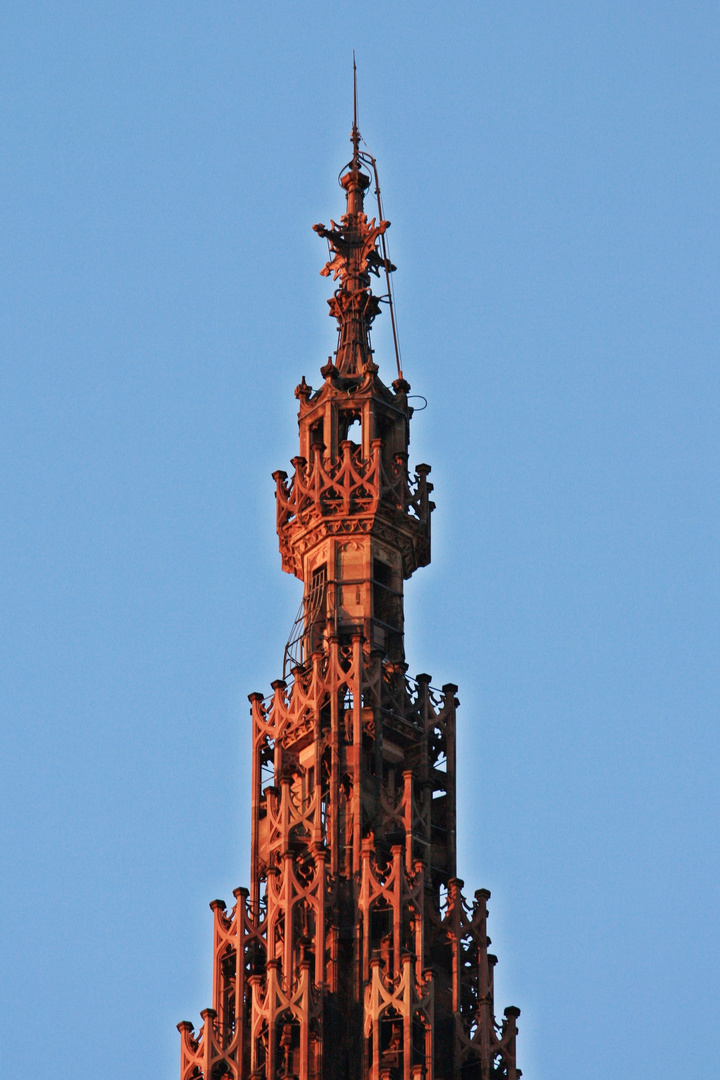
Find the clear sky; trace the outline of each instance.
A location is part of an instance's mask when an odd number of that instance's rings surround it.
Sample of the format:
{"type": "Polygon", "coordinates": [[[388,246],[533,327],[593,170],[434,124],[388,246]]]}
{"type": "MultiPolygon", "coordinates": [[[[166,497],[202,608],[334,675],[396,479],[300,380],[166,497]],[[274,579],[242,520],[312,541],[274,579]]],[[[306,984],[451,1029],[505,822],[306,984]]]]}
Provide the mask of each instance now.
{"type": "MultiPolygon", "coordinates": [[[[337,173],[349,157],[352,48],[358,59],[361,131],[380,165],[406,378],[430,403],[413,421],[412,462],[430,461],[435,488],[433,562],[406,585],[410,670],[459,684],[460,871],[469,889],[489,887],[499,1006],[520,1006],[519,1060],[527,1080],[712,1077],[720,1059],[718,996],[719,411],[718,328],[718,4],[696,0],[536,0],[360,3],[155,0],[6,0],[0,11],[0,439],[2,675],[0,1078],[177,1078],[178,1023],[210,1004],[211,900],[248,881],[248,692],[269,689],[299,602],[299,584],[279,570],[271,473],[297,453],[294,388],[304,373],[313,384],[336,339],[327,311],[326,249],[310,226],[343,213],[337,173]]],[[[393,377],[386,315],[373,336],[382,375],[393,377]]]]}

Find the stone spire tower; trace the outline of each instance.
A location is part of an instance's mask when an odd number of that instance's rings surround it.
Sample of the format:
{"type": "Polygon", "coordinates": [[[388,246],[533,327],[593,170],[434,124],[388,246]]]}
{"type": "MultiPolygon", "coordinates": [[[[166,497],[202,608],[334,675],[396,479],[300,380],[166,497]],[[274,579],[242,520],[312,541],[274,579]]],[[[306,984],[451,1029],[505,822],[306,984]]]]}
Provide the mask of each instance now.
{"type": "Polygon", "coordinates": [[[272,684],[272,695],[252,694],[251,889],[237,888],[231,911],[218,899],[210,905],[214,913],[213,1007],[204,1010],[199,1033],[181,1023],[181,1080],[515,1080],[516,1007],[506,1008],[501,1025],[494,1022],[493,970],[496,958],[488,953],[486,890],[466,902],[456,873],[456,685],[432,689],[430,675],[409,678],[403,648],[403,583],[431,559],[429,465],[408,472],[409,386],[400,373],[389,387],[379,376],[370,342],[370,327],[382,301],[391,299],[375,160],[361,152],[357,123],[352,124],[353,157],[340,176],[347,209],[339,224],[315,225],[331,255],[322,272],[338,284],[329,303],[339,331],[335,356],[321,369],[322,384],[314,391],[303,378],[295,392],[299,403],[299,455],[292,462],[294,473],[276,472],[277,528],[283,568],[305,584],[302,606],[285,651],[283,677],[272,684]],[[379,219],[368,220],[363,203],[374,174],[379,219]],[[387,276],[388,292],[383,298],[371,292],[371,276],[387,276]]]}

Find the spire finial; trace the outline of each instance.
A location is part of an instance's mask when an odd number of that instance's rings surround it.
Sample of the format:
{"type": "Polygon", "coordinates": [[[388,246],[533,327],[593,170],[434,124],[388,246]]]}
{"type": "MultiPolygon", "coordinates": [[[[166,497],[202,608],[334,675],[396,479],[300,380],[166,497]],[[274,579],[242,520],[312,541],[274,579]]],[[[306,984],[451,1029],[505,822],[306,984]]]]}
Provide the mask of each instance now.
{"type": "Polygon", "coordinates": [[[355,57],[355,52],[353,49],[353,124],[351,136],[351,141],[353,145],[353,153],[352,168],[355,170],[359,168],[359,150],[360,134],[358,129],[357,104],[357,73],[355,57]]]}
{"type": "Polygon", "coordinates": [[[379,220],[373,219],[369,221],[364,210],[364,196],[372,181],[368,171],[373,170],[377,179],[374,160],[369,153],[360,153],[361,138],[358,127],[357,68],[353,50],[353,123],[351,135],[353,158],[340,173],[339,182],[346,194],[346,210],[339,225],[332,221],[329,230],[322,223],[314,226],[316,232],[329,241],[330,258],[320,273],[324,276],[332,275],[339,284],[329,302],[332,315],[338,320],[339,338],[336,353],[336,370],[343,378],[368,371],[373,364],[369,336],[370,325],[380,310],[380,298],[371,292],[371,275],[379,276],[382,268],[387,276],[395,267],[389,262],[382,237],[390,222],[382,219],[382,207],[378,201],[379,220]],[[381,255],[378,249],[378,243],[383,244],[381,255]]]}

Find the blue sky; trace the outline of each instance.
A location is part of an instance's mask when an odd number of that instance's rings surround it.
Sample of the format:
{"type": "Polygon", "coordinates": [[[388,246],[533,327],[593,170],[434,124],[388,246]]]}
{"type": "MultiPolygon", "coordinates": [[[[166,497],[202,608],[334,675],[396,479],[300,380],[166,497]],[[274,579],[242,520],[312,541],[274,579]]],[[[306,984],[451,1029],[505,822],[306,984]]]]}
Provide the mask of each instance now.
{"type": "MultiPolygon", "coordinates": [[[[309,3],[6,2],[0,13],[0,410],[2,680],[0,1078],[177,1076],[177,1023],[210,1004],[211,900],[248,881],[248,692],[269,688],[298,604],[298,584],[279,570],[270,473],[296,454],[294,387],[304,373],[312,383],[334,344],[322,245],[310,227],[343,212],[337,174],[349,155],[352,48],[358,56],[361,132],[380,163],[405,375],[430,404],[413,422],[412,462],[430,461],[435,489],[433,563],[406,585],[409,667],[460,685],[460,871],[470,889],[489,887],[499,1006],[521,1006],[519,1056],[526,1080],[709,1076],[720,1055],[716,1013],[718,954],[718,412],[718,7],[706,2],[309,3]]],[[[382,373],[393,374],[388,325],[373,336],[382,373]]]]}

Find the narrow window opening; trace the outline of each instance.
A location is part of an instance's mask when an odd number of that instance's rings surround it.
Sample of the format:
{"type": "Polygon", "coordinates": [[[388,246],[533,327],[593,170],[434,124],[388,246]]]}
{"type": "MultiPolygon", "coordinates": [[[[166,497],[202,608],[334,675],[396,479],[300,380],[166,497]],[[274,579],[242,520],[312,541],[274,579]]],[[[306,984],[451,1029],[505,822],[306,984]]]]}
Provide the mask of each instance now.
{"type": "Polygon", "coordinates": [[[339,415],[338,428],[338,438],[339,444],[345,440],[350,440],[356,448],[362,444],[362,428],[360,412],[355,410],[342,410],[339,415]]]}
{"type": "Polygon", "coordinates": [[[322,417],[311,425],[310,430],[310,446],[311,450],[317,446],[321,451],[325,449],[324,436],[324,423],[322,417]]]}
{"type": "Polygon", "coordinates": [[[375,559],[373,565],[373,583],[374,617],[392,629],[399,629],[399,597],[393,587],[393,572],[391,567],[380,560],[375,559]]]}
{"type": "Polygon", "coordinates": [[[327,577],[327,564],[323,563],[312,571],[310,585],[305,600],[305,611],[306,637],[308,652],[306,659],[321,646],[325,617],[325,600],[327,577]]]}

